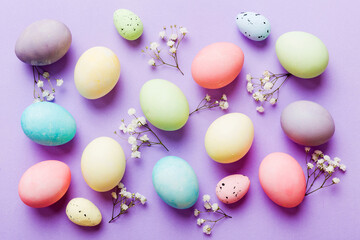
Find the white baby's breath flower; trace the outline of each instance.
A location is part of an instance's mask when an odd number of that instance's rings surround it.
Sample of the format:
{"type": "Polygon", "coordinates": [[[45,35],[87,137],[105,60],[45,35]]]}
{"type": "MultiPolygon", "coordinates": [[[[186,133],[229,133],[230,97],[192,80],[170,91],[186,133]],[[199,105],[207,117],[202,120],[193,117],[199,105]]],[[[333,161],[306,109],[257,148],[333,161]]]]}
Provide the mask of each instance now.
{"type": "Polygon", "coordinates": [[[308,152],[312,149],[310,147],[305,147],[305,152],[308,152]]]}
{"type": "Polygon", "coordinates": [[[331,165],[330,165],[326,167],[325,171],[330,174],[334,172],[334,167],[331,165]]]}
{"type": "Polygon", "coordinates": [[[211,227],[209,225],[205,225],[203,228],[203,232],[206,234],[210,235],[211,233],[211,227]]]}
{"type": "Polygon", "coordinates": [[[194,212],[194,216],[198,216],[200,213],[201,212],[197,209],[195,209],[194,212]]]}
{"type": "Polygon", "coordinates": [[[257,108],[256,106],[256,111],[260,112],[258,113],[262,113],[266,110],[262,107],[264,106],[258,106],[257,108]]]}
{"type": "Polygon", "coordinates": [[[330,161],[331,160],[330,156],[326,155],[323,156],[325,157],[323,157],[325,161],[330,161]]]}
{"type": "Polygon", "coordinates": [[[37,103],[42,101],[38,98],[37,98],[33,100],[33,103],[37,103]]]}
{"type": "Polygon", "coordinates": [[[313,169],[314,167],[315,166],[311,163],[307,163],[307,168],[309,169],[313,169]]]}
{"type": "Polygon", "coordinates": [[[169,52],[172,53],[176,53],[176,49],[177,48],[173,47],[169,49],[169,52]]]}
{"type": "Polygon", "coordinates": [[[264,95],[257,91],[257,93],[256,91],[253,95],[254,100],[262,102],[265,100],[264,97],[264,95]]]}
{"type": "Polygon", "coordinates": [[[155,61],[152,57],[148,62],[149,65],[151,66],[155,66],[155,61]]]}
{"type": "MultiPolygon", "coordinates": [[[[263,78],[262,77],[261,82],[266,85],[266,83],[270,83],[269,80],[270,82],[270,78],[267,76],[263,78]]],[[[268,90],[270,89],[265,89],[267,90],[268,90]]],[[[263,87],[265,88],[265,86],[263,87]]]]}
{"type": "Polygon", "coordinates": [[[248,82],[247,85],[247,91],[250,93],[252,93],[254,89],[253,84],[250,82],[248,82]]]}
{"type": "Polygon", "coordinates": [[[127,187],[123,187],[122,189],[121,187],[120,195],[123,196],[127,193],[126,188],[127,187]]]}
{"type": "Polygon", "coordinates": [[[346,170],[346,165],[342,164],[341,163],[339,167],[344,173],[346,170]]]}
{"type": "Polygon", "coordinates": [[[117,196],[116,192],[112,192],[111,195],[114,199],[117,199],[117,196]]]}
{"type": "Polygon", "coordinates": [[[123,121],[119,127],[119,130],[124,132],[125,134],[127,132],[127,128],[124,122],[123,121]]]}
{"type": "Polygon", "coordinates": [[[132,198],[132,193],[131,192],[127,192],[124,194],[124,198],[125,197],[128,199],[132,198]]]}
{"type": "Polygon", "coordinates": [[[159,35],[163,40],[165,38],[166,34],[166,32],[165,31],[161,31],[160,33],[159,31],[159,35]]]}
{"type": "Polygon", "coordinates": [[[171,47],[176,43],[174,41],[170,40],[167,42],[167,46],[171,47]]]}
{"type": "Polygon", "coordinates": [[[139,138],[141,141],[145,142],[149,141],[149,139],[147,135],[145,134],[139,138]]]}
{"type": "Polygon", "coordinates": [[[223,94],[221,98],[221,100],[227,101],[227,97],[226,94],[223,94]]]}
{"type": "Polygon", "coordinates": [[[124,202],[122,205],[121,203],[121,209],[124,211],[128,210],[129,206],[128,208],[128,204],[127,206],[124,202]]]}
{"type": "Polygon", "coordinates": [[[146,203],[147,199],[145,196],[141,196],[140,201],[143,205],[146,203]]]}
{"type": "Polygon", "coordinates": [[[334,184],[338,184],[340,181],[340,179],[336,177],[332,179],[332,181],[334,184]]]}
{"type": "Polygon", "coordinates": [[[251,74],[246,74],[246,79],[247,81],[251,81],[252,79],[252,78],[251,74]]]}
{"type": "Polygon", "coordinates": [[[312,161],[313,160],[316,162],[318,160],[319,156],[317,154],[313,153],[311,159],[312,157],[312,161]]]}
{"type": "Polygon", "coordinates": [[[178,37],[179,36],[175,33],[173,33],[172,35],[171,33],[170,39],[174,41],[176,41],[178,37]]]}
{"type": "Polygon", "coordinates": [[[137,139],[133,136],[129,136],[128,141],[128,143],[132,145],[137,143],[137,139]]]}
{"type": "Polygon", "coordinates": [[[129,124],[127,127],[127,132],[132,133],[134,133],[137,127],[137,124],[133,125],[135,124],[129,124]]]}
{"type": "Polygon", "coordinates": [[[210,95],[206,94],[205,99],[208,103],[211,99],[210,95]]]}
{"type": "Polygon", "coordinates": [[[181,27],[179,30],[181,34],[186,35],[184,34],[188,33],[187,29],[185,27],[181,27]]]}
{"type": "Polygon", "coordinates": [[[45,97],[49,95],[51,93],[47,90],[45,90],[42,92],[42,96],[45,97]]]}
{"type": "Polygon", "coordinates": [[[315,150],[314,153],[319,156],[322,154],[323,154],[321,150],[315,150]]]}
{"type": "Polygon", "coordinates": [[[128,115],[131,116],[135,114],[136,114],[136,110],[134,108],[130,108],[129,110],[128,108],[128,115]]]}
{"type": "Polygon", "coordinates": [[[277,99],[273,98],[271,98],[269,102],[270,102],[271,105],[275,105],[277,101],[277,99]]]}
{"type": "Polygon", "coordinates": [[[220,101],[219,106],[222,110],[224,110],[228,109],[229,105],[227,101],[220,101]]]}
{"type": "Polygon", "coordinates": [[[201,226],[205,221],[205,219],[198,218],[197,221],[197,225],[201,226]]]}
{"type": "Polygon", "coordinates": [[[152,42],[150,45],[150,50],[156,50],[159,46],[160,45],[156,42],[152,42]]]}
{"type": "Polygon", "coordinates": [[[333,160],[339,163],[340,161],[341,163],[341,159],[337,157],[336,156],[333,160]]]}
{"type": "Polygon", "coordinates": [[[219,209],[219,205],[217,203],[213,203],[212,205],[212,209],[214,212],[218,210],[219,209]]]}
{"type": "Polygon", "coordinates": [[[61,86],[62,86],[64,81],[62,80],[64,79],[56,79],[56,85],[60,87],[61,86]]]}
{"type": "Polygon", "coordinates": [[[37,87],[39,87],[40,88],[44,86],[43,80],[42,82],[40,79],[37,83],[37,87]]]}
{"type": "Polygon", "coordinates": [[[210,200],[210,195],[206,194],[204,195],[203,196],[203,202],[209,202],[210,200]]]}
{"type": "Polygon", "coordinates": [[[53,93],[51,93],[47,96],[46,97],[47,102],[48,101],[52,101],[55,97],[53,93]]]}
{"type": "Polygon", "coordinates": [[[136,199],[141,199],[142,195],[141,194],[137,192],[138,193],[134,193],[136,194],[134,195],[136,199]]]}
{"type": "Polygon", "coordinates": [[[131,153],[131,158],[141,158],[141,152],[137,151],[131,153]]]}
{"type": "Polygon", "coordinates": [[[118,183],[118,188],[123,189],[125,187],[123,183],[121,182],[118,183]]]}
{"type": "Polygon", "coordinates": [[[132,144],[131,151],[134,152],[138,150],[139,146],[136,144],[132,144]]]}
{"type": "Polygon", "coordinates": [[[42,75],[43,77],[47,79],[47,78],[51,77],[50,76],[48,72],[44,72],[42,75]]]}
{"type": "Polygon", "coordinates": [[[271,90],[273,86],[273,83],[269,82],[266,82],[264,86],[264,89],[267,90],[271,90]]]}
{"type": "Polygon", "coordinates": [[[266,70],[263,72],[263,76],[266,77],[270,77],[270,74],[268,70],[266,70]]]}
{"type": "Polygon", "coordinates": [[[210,203],[209,202],[205,202],[204,204],[204,208],[208,210],[212,209],[212,207],[210,203]]]}

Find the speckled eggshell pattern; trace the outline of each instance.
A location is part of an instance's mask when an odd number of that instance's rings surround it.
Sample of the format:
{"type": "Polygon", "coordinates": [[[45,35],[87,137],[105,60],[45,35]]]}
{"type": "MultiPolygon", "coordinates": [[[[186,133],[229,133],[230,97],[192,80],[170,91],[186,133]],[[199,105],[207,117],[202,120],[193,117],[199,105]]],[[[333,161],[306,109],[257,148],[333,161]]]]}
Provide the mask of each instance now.
{"type": "Polygon", "coordinates": [[[233,43],[227,42],[218,42],[209,45],[203,48],[195,57],[192,63],[191,67],[191,71],[194,81],[202,87],[210,89],[216,89],[224,87],[234,81],[241,71],[244,61],[244,54],[241,48],[233,43]]]}
{"type": "Polygon", "coordinates": [[[72,37],[71,33],[69,29],[66,25],[61,22],[55,20],[49,19],[45,19],[43,20],[37,21],[28,26],[22,33],[17,40],[15,48],[15,53],[18,58],[22,61],[29,64],[36,66],[42,66],[51,64],[59,60],[66,54],[70,47],[72,41],[72,37]]]}
{"type": "Polygon", "coordinates": [[[271,28],[269,20],[264,16],[260,14],[252,12],[242,12],[236,16],[236,22],[239,29],[242,34],[248,38],[254,41],[262,41],[266,39],[269,35],[271,31],[271,28]]]}
{"type": "Polygon", "coordinates": [[[139,38],[142,35],[143,31],[143,24],[140,18],[135,14],[131,11],[126,9],[119,9],[114,12],[113,17],[114,24],[118,32],[121,36],[127,40],[135,40],[139,38]]]}
{"type": "Polygon", "coordinates": [[[268,155],[264,158],[260,165],[259,172],[259,177],[260,183],[264,191],[269,198],[275,203],[280,206],[287,208],[292,208],[298,206],[303,200],[305,195],[306,187],[306,181],[305,176],[301,167],[297,161],[291,156],[287,154],[279,152],[275,152],[268,155]]]}
{"type": "Polygon", "coordinates": [[[67,205],[66,210],[66,214],[70,221],[78,225],[83,226],[95,226],[101,223],[102,217],[101,213],[97,207],[92,202],[87,199],[83,198],[73,198],[67,205]]]}
{"type": "Polygon", "coordinates": [[[75,85],[80,94],[84,97],[88,99],[97,99],[102,97],[109,93],[113,89],[117,83],[119,79],[120,75],[120,63],[118,58],[114,52],[108,48],[100,46],[91,48],[84,52],[79,59],[75,67],[74,73],[74,77],[75,85]]]}
{"type": "Polygon", "coordinates": [[[324,43],[317,37],[307,32],[296,31],[285,33],[278,38],[276,42],[276,53],[279,60],[282,66],[290,73],[297,77],[306,79],[313,78],[318,76],[324,72],[328,64],[329,60],[329,54],[327,49],[324,43]]]}
{"type": "Polygon", "coordinates": [[[186,161],[181,158],[174,156],[168,156],[159,160],[155,165],[153,169],[152,176],[153,185],[156,191],[159,196],[165,203],[174,208],[181,209],[186,209],[192,207],[196,202],[198,198],[199,194],[199,187],[197,177],[193,169],[186,161]]]}
{"type": "Polygon", "coordinates": [[[21,116],[21,125],[22,129],[26,136],[36,143],[47,146],[56,146],[64,144],[68,142],[73,139],[76,133],[76,124],[75,120],[71,114],[64,108],[57,104],[50,102],[39,102],[32,104],[25,109],[21,116]]]}
{"type": "Polygon", "coordinates": [[[248,177],[240,174],[235,174],[226,177],[220,180],[216,186],[216,194],[219,200],[224,203],[227,204],[231,204],[236,202],[243,198],[248,191],[250,186],[250,181],[248,177]]]}
{"type": "Polygon", "coordinates": [[[63,197],[67,191],[69,187],[71,179],[71,175],[70,168],[64,163],[59,161],[53,160],[46,160],[38,163],[30,167],[22,176],[19,183],[18,188],[18,192],[21,200],[27,205],[34,208],[43,208],[52,205],[63,197]]]}
{"type": "Polygon", "coordinates": [[[315,102],[302,100],[304,101],[297,101],[290,104],[282,111],[281,116],[281,126],[285,134],[292,140],[297,143],[301,145],[308,146],[317,146],[325,143],[329,141],[333,135],[335,131],[335,126],[334,121],[332,117],[328,111],[323,107],[315,102]]]}

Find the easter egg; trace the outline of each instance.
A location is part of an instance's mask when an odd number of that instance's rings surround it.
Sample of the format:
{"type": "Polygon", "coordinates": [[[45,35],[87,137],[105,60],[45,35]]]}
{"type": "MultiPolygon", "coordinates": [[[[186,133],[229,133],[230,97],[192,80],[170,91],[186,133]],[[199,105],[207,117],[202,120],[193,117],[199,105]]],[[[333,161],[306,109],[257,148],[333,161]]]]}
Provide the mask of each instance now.
{"type": "Polygon", "coordinates": [[[177,130],[183,127],[186,123],[188,119],[189,115],[189,107],[188,102],[185,96],[181,90],[174,84],[169,81],[160,79],[154,79],[146,82],[142,87],[140,93],[140,100],[141,108],[146,118],[151,124],[160,129],[167,131],[172,131],[177,130]]]}
{"type": "Polygon", "coordinates": [[[83,198],[73,198],[67,205],[66,210],[66,214],[70,221],[78,225],[83,226],[95,226],[101,223],[102,217],[101,213],[97,207],[97,206],[87,199],[83,198]]]}
{"type": "Polygon", "coordinates": [[[240,174],[235,174],[226,177],[220,180],[216,186],[216,194],[219,200],[224,203],[227,204],[235,203],[245,196],[245,195],[248,191],[250,186],[250,181],[248,177],[240,174]]]}
{"type": "Polygon", "coordinates": [[[205,88],[212,89],[217,89],[226,86],[232,82],[239,74],[243,66],[244,60],[244,56],[243,52],[240,47],[232,43],[228,42],[218,42],[209,45],[202,49],[195,57],[193,61],[191,66],[191,70],[192,76],[196,83],[205,88]]]}
{"type": "Polygon", "coordinates": [[[249,150],[252,144],[254,136],[254,128],[251,119],[247,116],[241,113],[229,113],[218,118],[210,125],[206,133],[205,138],[205,147],[208,154],[210,158],[217,162],[222,163],[231,163],[237,161],[243,157],[249,150]]]}
{"type": "Polygon", "coordinates": [[[281,116],[281,126],[285,134],[292,140],[297,143],[301,145],[308,146],[317,146],[326,143],[333,135],[335,131],[335,126],[334,121],[332,117],[328,111],[323,107],[315,102],[309,101],[297,101],[290,104],[282,111],[281,116]]]}
{"type": "Polygon", "coordinates": [[[76,124],[74,119],[70,113],[65,109],[59,105],[49,102],[40,102],[32,104],[23,111],[21,118],[21,126],[23,131],[28,138],[37,143],[42,145],[51,146],[55,146],[64,144],[68,142],[74,138],[76,131],[76,124]]]}
{"type": "Polygon", "coordinates": [[[114,24],[119,34],[124,38],[128,40],[135,40],[139,38],[142,35],[143,31],[143,24],[140,18],[135,14],[129,10],[125,9],[119,9],[114,12],[113,17],[114,24]]]}
{"type": "Polygon", "coordinates": [[[318,76],[324,72],[328,64],[329,58],[328,50],[322,41],[317,37],[309,33],[298,31],[294,31],[292,32],[288,32],[282,35],[277,39],[276,46],[276,53],[279,60],[282,66],[290,73],[297,77],[302,78],[313,78],[318,76]]]}
{"type": "Polygon", "coordinates": [[[172,207],[179,209],[186,209],[192,207],[196,202],[198,198],[199,194],[199,189],[197,177],[193,169],[186,161],[181,158],[174,156],[168,156],[159,160],[155,165],[153,169],[152,176],[153,185],[157,193],[163,201],[172,207]]]}
{"type": "Polygon", "coordinates": [[[246,37],[254,41],[263,41],[269,36],[271,29],[270,23],[268,19],[264,16],[260,14],[252,12],[242,12],[236,16],[236,23],[241,33],[246,37]]]}
{"type": "Polygon", "coordinates": [[[90,142],[87,146],[83,152],[81,159],[81,168],[82,174],[87,184],[94,190],[100,192],[105,192],[110,190],[114,188],[119,183],[123,176],[125,171],[126,163],[125,156],[122,148],[118,142],[111,138],[107,137],[99,137],[90,142]]]}
{"type": "Polygon", "coordinates": [[[114,52],[109,49],[105,47],[93,47],[84,52],[79,59],[75,67],[74,75],[74,79],[76,87],[80,94],[84,97],[88,99],[96,99],[100,98],[104,96],[108,93],[114,88],[118,81],[120,76],[120,63],[117,57],[114,52]]]}
{"type": "Polygon", "coordinates": [[[264,158],[260,165],[259,172],[259,177],[260,183],[264,191],[269,198],[275,203],[283,207],[290,208],[298,206],[303,200],[305,195],[306,187],[306,182],[304,174],[302,169],[298,162],[294,158],[289,155],[284,153],[276,152],[268,155],[264,158]]]}
{"type": "Polygon", "coordinates": [[[46,19],[37,21],[29,25],[21,34],[17,40],[15,47],[15,53],[18,58],[25,63],[30,64],[35,66],[39,66],[48,65],[57,61],[63,57],[66,54],[70,47],[72,40],[71,32],[66,25],[58,21],[50,19],[46,19]]]}
{"type": "Polygon", "coordinates": [[[27,205],[34,208],[41,208],[49,206],[53,204],[59,200],[64,196],[68,189],[70,184],[71,178],[71,173],[69,167],[64,163],[59,161],[53,160],[46,160],[48,161],[43,161],[36,164],[27,169],[21,178],[18,187],[18,192],[21,200],[27,205]]]}

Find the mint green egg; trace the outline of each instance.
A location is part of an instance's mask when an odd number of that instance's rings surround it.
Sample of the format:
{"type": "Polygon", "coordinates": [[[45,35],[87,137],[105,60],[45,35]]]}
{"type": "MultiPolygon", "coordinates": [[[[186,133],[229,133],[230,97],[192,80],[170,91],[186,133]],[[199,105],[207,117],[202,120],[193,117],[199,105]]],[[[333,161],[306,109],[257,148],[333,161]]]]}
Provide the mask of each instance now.
{"type": "Polygon", "coordinates": [[[317,37],[309,33],[298,31],[291,32],[287,32],[279,37],[276,43],[276,53],[279,60],[282,66],[290,73],[297,77],[307,79],[316,77],[323,73],[328,65],[329,57],[328,51],[324,43],[317,37]]]}
{"type": "Polygon", "coordinates": [[[188,119],[189,115],[189,107],[188,102],[185,96],[179,87],[172,83],[166,80],[158,79],[154,79],[145,83],[142,87],[140,93],[140,104],[143,112],[148,121],[153,125],[158,128],[167,131],[174,131],[179,129],[183,127],[186,123],[188,119]]]}
{"type": "Polygon", "coordinates": [[[114,12],[113,17],[114,24],[119,34],[124,38],[128,40],[135,40],[139,38],[142,35],[143,31],[143,25],[141,19],[134,13],[129,10],[125,9],[119,9],[114,12]]]}

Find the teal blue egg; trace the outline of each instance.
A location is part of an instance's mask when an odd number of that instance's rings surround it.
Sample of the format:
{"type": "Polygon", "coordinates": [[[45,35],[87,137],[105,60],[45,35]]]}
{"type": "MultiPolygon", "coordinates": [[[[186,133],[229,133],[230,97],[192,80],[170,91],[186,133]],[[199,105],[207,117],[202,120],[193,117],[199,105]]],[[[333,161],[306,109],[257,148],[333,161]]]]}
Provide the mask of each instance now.
{"type": "Polygon", "coordinates": [[[157,193],[163,201],[172,207],[179,209],[186,209],[192,207],[196,202],[198,198],[199,194],[199,189],[197,177],[193,169],[186,161],[181,158],[174,156],[168,156],[159,160],[156,164],[153,169],[152,175],[152,179],[154,187],[157,193]]]}
{"type": "Polygon", "coordinates": [[[35,142],[42,145],[51,146],[55,146],[64,144],[72,140],[75,135],[76,131],[76,124],[74,119],[70,113],[65,109],[59,105],[49,102],[40,102],[32,104],[23,111],[21,118],[21,125],[24,133],[28,137],[35,142]]]}

